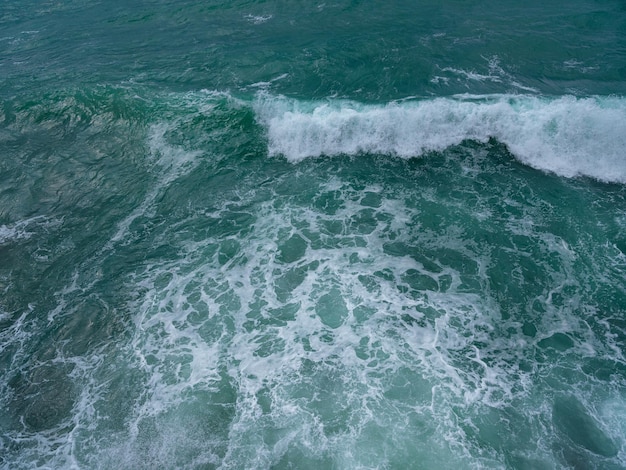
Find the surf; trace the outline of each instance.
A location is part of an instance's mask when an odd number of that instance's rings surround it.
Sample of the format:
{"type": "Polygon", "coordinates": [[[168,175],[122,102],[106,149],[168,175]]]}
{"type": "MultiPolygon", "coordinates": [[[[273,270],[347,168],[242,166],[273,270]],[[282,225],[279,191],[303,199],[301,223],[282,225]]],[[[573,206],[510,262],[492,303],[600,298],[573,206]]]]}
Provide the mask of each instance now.
{"type": "Polygon", "coordinates": [[[433,152],[439,152],[468,140],[484,143],[491,138],[503,143],[518,160],[537,169],[568,177],[586,176],[605,182],[626,183],[626,100],[621,97],[583,97],[565,96],[553,98],[528,95],[465,95],[428,99],[410,99],[380,104],[367,104],[346,100],[305,101],[260,93],[253,105],[260,123],[266,130],[269,156],[282,156],[295,163],[316,156],[358,155],[363,153],[392,155],[403,158],[424,157],[433,152]]]}

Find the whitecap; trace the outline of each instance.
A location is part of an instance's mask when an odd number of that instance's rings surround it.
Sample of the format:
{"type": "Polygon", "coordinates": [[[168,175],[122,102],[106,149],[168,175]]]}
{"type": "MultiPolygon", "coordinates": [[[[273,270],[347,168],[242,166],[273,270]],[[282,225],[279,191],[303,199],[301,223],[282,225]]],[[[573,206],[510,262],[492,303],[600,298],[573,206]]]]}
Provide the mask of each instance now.
{"type": "Polygon", "coordinates": [[[373,105],[344,100],[330,100],[311,102],[272,96],[265,93],[259,95],[254,105],[259,121],[266,129],[269,155],[282,155],[294,163],[315,156],[354,155],[361,153],[389,154],[405,158],[418,157],[472,140],[485,143],[492,137],[505,144],[519,161],[535,168],[567,177],[587,176],[606,182],[626,183],[626,100],[620,97],[596,97],[578,98],[571,96],[552,98],[523,95],[495,95],[479,96],[465,95],[443,98],[404,101],[373,105]]]}

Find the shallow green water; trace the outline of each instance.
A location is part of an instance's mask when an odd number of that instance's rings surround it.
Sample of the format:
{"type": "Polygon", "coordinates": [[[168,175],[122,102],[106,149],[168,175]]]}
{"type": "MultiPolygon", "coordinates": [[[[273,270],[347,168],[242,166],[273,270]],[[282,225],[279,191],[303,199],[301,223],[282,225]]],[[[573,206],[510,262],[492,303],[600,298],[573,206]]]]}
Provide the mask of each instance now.
{"type": "Polygon", "coordinates": [[[378,2],[117,2],[9,3],[0,6],[0,416],[0,467],[5,468],[406,468],[617,469],[626,467],[626,98],[626,12],[620,2],[577,2],[564,9],[538,3],[521,6],[497,2],[400,2],[393,6],[378,2]]]}

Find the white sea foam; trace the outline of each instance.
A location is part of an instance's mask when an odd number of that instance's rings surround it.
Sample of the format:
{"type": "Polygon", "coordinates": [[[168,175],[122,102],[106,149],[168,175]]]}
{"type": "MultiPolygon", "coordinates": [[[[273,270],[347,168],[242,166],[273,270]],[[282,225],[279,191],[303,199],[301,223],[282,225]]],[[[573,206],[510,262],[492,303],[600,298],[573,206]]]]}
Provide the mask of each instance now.
{"type": "Polygon", "coordinates": [[[131,214],[118,224],[118,229],[110,242],[117,242],[123,239],[128,232],[130,225],[139,217],[145,214],[153,204],[155,199],[161,191],[177,178],[191,171],[197,163],[197,158],[203,153],[199,151],[189,151],[177,146],[172,145],[167,142],[166,134],[174,126],[161,123],[152,126],[148,137],[148,144],[151,158],[155,161],[160,176],[158,182],[146,196],[144,200],[131,214]]]}
{"type": "MultiPolygon", "coordinates": [[[[14,437],[32,441],[33,450],[24,459],[46,454],[57,468],[185,466],[204,466],[272,468],[291,459],[310,463],[323,458],[341,468],[395,467],[394,454],[405,462],[417,455],[427,468],[470,465],[474,468],[502,467],[500,451],[475,443],[472,428],[506,430],[512,407],[529,416],[522,428],[542,426],[551,419],[552,405],[539,386],[536,372],[521,365],[536,355],[537,345],[555,333],[572,336],[573,361],[584,353],[586,342],[600,355],[606,354],[571,311],[550,303],[548,298],[577,276],[572,267],[577,249],[532,223],[532,206],[505,223],[511,235],[533,237],[543,255],[535,259],[549,274],[542,304],[546,306],[536,339],[527,339],[514,321],[503,321],[490,291],[462,288],[463,277],[476,276],[486,287],[491,254],[451,226],[444,234],[420,225],[422,204],[407,204],[407,193],[374,183],[358,188],[336,176],[321,184],[315,198],[332,198],[338,206],[333,210],[274,197],[250,207],[258,188],[239,188],[240,204],[231,198],[181,225],[200,223],[206,228],[243,213],[249,215],[249,228],[238,233],[207,230],[207,236],[187,238],[179,247],[182,256],[175,260],[152,260],[128,278],[138,296],[127,304],[133,318],[132,336],[105,344],[87,357],[60,357],[74,368],[70,378],[79,390],[71,414],[56,427],[73,429],[66,440],[55,431],[51,436],[14,437]],[[109,405],[121,397],[128,401],[120,427],[108,424],[117,410],[109,405]],[[451,259],[429,255],[433,247],[454,253],[451,259]],[[410,245],[424,256],[409,256],[410,245]],[[403,244],[403,250],[389,248],[394,243],[403,244]],[[85,441],[86,430],[96,436],[85,441]]],[[[178,151],[160,139],[159,127],[151,135],[161,167],[168,169],[160,184],[181,173],[172,166],[178,151]]],[[[615,393],[597,421],[607,428],[619,420],[610,413],[623,412],[623,401],[615,393]]],[[[548,461],[553,451],[549,440],[519,451],[548,461]]],[[[181,231],[174,221],[157,246],[181,231]]],[[[614,426],[608,435],[618,443],[624,431],[614,426]]],[[[591,400],[574,387],[578,400],[585,405],[591,400]]],[[[67,309],[72,316],[82,312],[80,304],[67,309]]],[[[63,302],[75,291],[73,285],[62,294],[63,302]]],[[[539,371],[547,374],[552,365],[538,365],[539,371]]],[[[558,367],[572,367],[564,357],[558,367]]]]}
{"type": "Polygon", "coordinates": [[[268,89],[274,82],[282,80],[289,77],[289,74],[285,73],[282,74],[268,81],[257,82],[252,84],[248,86],[249,88],[268,89]]]}
{"type": "Polygon", "coordinates": [[[266,128],[270,155],[283,155],[293,163],[314,156],[367,153],[390,154],[406,158],[420,156],[432,151],[440,151],[468,140],[486,142],[492,137],[506,145],[517,159],[535,168],[568,177],[585,176],[608,182],[626,183],[626,100],[618,97],[597,98],[577,98],[570,96],[553,99],[518,95],[468,96],[397,102],[380,105],[366,105],[350,101],[332,100],[321,102],[305,102],[260,94],[255,104],[259,122],[266,128]]]}
{"type": "Polygon", "coordinates": [[[488,73],[480,73],[475,70],[468,70],[451,67],[445,67],[440,70],[445,76],[436,76],[431,79],[431,83],[441,83],[447,84],[453,79],[458,82],[465,82],[468,88],[471,89],[471,82],[482,82],[503,83],[520,92],[529,92],[535,94],[539,92],[537,89],[521,84],[509,73],[500,65],[500,59],[496,56],[482,58],[487,62],[488,73]]]}
{"type": "Polygon", "coordinates": [[[26,233],[20,232],[15,228],[4,225],[0,226],[0,243],[3,243],[9,240],[20,238],[27,238],[29,235],[26,233]]]}
{"type": "Polygon", "coordinates": [[[266,22],[272,19],[273,15],[269,14],[265,15],[255,15],[249,14],[244,16],[245,19],[250,22],[256,25],[257,24],[261,24],[266,22]]]}
{"type": "MultiPolygon", "coordinates": [[[[165,416],[187,399],[191,392],[216,390],[224,372],[238,392],[226,444],[210,443],[203,452],[213,454],[224,444],[223,468],[236,467],[245,462],[256,468],[269,468],[296,447],[305,456],[332,455],[336,461],[366,466],[374,435],[394,429],[393,436],[422,432],[419,444],[435,466],[457,458],[447,446],[469,445],[451,416],[450,401],[467,407],[485,404],[495,407],[525,394],[530,387],[525,374],[513,365],[518,354],[523,355],[524,343],[493,341],[495,307],[474,293],[457,292],[461,275],[456,269],[442,265],[429,269],[411,256],[389,253],[384,243],[408,237],[417,212],[392,195],[376,199],[383,189],[374,184],[357,191],[333,178],[320,190],[341,200],[341,206],[331,214],[292,205],[276,210],[273,203],[260,204],[251,216],[257,216],[251,233],[242,239],[220,237],[188,242],[182,261],[150,266],[139,276],[138,290],[144,293],[134,309],[138,312],[131,350],[146,378],[146,392],[129,419],[132,441],[114,451],[128,458],[136,452],[143,422],[165,416]],[[371,217],[372,223],[357,230],[358,216],[371,217]],[[419,293],[415,285],[425,281],[433,290],[419,293]],[[409,402],[384,396],[389,393],[411,398],[409,402]],[[450,288],[441,287],[450,278],[450,288]]],[[[460,240],[432,234],[432,239],[457,251],[468,250],[460,240]]],[[[219,222],[236,210],[231,203],[204,217],[219,222]]],[[[379,443],[377,459],[386,462],[382,449],[397,444],[379,443]]],[[[159,452],[159,440],[149,452],[159,452]]],[[[399,450],[406,444],[398,437],[399,450]]],[[[467,448],[458,451],[471,457],[467,448]]],[[[426,229],[419,232],[428,239],[426,229]]]]}
{"type": "Polygon", "coordinates": [[[52,227],[59,225],[62,222],[59,220],[49,219],[44,216],[37,216],[22,220],[21,220],[13,224],[5,225],[0,225],[0,245],[22,239],[28,239],[35,233],[34,231],[42,229],[46,230],[52,227]]]}

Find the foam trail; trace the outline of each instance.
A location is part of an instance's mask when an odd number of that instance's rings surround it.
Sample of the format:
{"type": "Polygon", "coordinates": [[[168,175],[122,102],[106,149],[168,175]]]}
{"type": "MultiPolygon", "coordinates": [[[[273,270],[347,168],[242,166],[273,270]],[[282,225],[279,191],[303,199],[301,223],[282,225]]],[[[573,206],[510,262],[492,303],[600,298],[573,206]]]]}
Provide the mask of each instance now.
{"type": "MultiPolygon", "coordinates": [[[[111,242],[118,242],[124,238],[128,232],[129,228],[133,221],[145,213],[154,202],[160,191],[178,177],[193,169],[196,163],[195,159],[202,154],[200,151],[186,151],[181,148],[168,144],[165,135],[170,128],[165,124],[153,125],[150,131],[148,143],[151,155],[155,158],[156,163],[162,172],[157,185],[149,192],[144,200],[128,217],[118,224],[118,229],[115,235],[112,237],[111,242]]],[[[106,248],[110,248],[110,243],[106,248]]]]}
{"type": "Polygon", "coordinates": [[[626,99],[617,97],[601,97],[578,98],[569,96],[553,99],[539,97],[510,95],[480,96],[464,96],[388,103],[383,105],[366,105],[350,101],[302,102],[263,94],[256,100],[255,107],[260,122],[266,129],[270,155],[283,155],[293,163],[314,156],[367,153],[390,154],[406,158],[420,156],[428,152],[441,151],[467,140],[483,142],[495,138],[506,145],[520,161],[535,168],[568,177],[587,176],[606,182],[626,183],[626,99]]]}
{"type": "Polygon", "coordinates": [[[35,228],[42,228],[46,229],[60,224],[60,220],[50,220],[43,216],[36,216],[27,219],[21,220],[13,224],[7,225],[0,225],[0,245],[18,240],[30,238],[34,233],[32,230],[35,228]]]}

